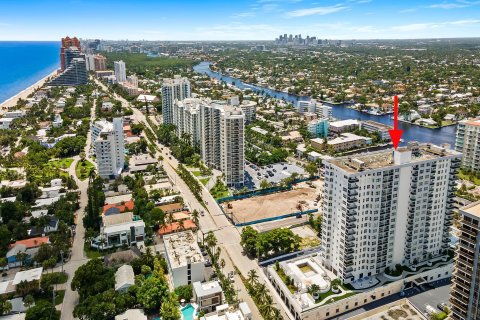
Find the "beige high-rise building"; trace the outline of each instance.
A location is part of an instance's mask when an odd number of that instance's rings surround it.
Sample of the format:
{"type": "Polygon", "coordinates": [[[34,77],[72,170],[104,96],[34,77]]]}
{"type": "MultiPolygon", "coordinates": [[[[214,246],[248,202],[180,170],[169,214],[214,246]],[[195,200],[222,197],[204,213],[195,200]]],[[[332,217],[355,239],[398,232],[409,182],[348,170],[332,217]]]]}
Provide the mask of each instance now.
{"type": "Polygon", "coordinates": [[[475,320],[480,319],[480,223],[480,201],[466,206],[460,209],[461,220],[459,230],[460,234],[455,254],[455,258],[454,271],[452,277],[452,284],[450,296],[450,301],[452,313],[451,319],[460,320],[475,320]]]}

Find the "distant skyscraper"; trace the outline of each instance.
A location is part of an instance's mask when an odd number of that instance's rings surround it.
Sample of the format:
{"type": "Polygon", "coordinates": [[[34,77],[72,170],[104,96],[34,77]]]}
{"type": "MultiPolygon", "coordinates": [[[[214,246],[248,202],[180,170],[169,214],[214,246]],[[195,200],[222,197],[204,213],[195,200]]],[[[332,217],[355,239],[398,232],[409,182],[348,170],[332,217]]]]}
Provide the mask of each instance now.
{"type": "Polygon", "coordinates": [[[459,320],[475,320],[480,319],[480,236],[480,201],[469,205],[459,210],[461,217],[460,226],[459,230],[460,234],[455,255],[455,262],[452,280],[452,285],[450,295],[450,299],[452,314],[450,319],[459,320]]]}
{"type": "Polygon", "coordinates": [[[468,169],[480,172],[480,118],[476,118],[462,121],[458,123],[457,129],[456,144],[455,149],[458,151],[463,153],[462,166],[468,169]]]}
{"type": "Polygon", "coordinates": [[[114,70],[116,79],[118,83],[121,83],[126,81],[126,70],[125,63],[121,60],[119,61],[115,61],[114,64],[114,70]]]}
{"type": "Polygon", "coordinates": [[[182,100],[186,98],[190,98],[191,94],[191,90],[190,83],[188,79],[184,77],[183,78],[177,75],[172,79],[164,79],[161,90],[162,94],[162,105],[163,123],[168,124],[173,124],[173,105],[176,100],[182,100]]]}
{"type": "Polygon", "coordinates": [[[96,54],[94,58],[95,71],[103,71],[107,69],[106,66],[106,57],[102,56],[103,55],[96,54]]]}
{"type": "Polygon", "coordinates": [[[408,147],[401,147],[394,151],[380,151],[325,160],[325,179],[322,236],[322,256],[324,264],[343,281],[347,283],[384,272],[388,268],[394,268],[398,264],[407,266],[414,265],[445,254],[449,248],[456,180],[456,176],[461,160],[461,154],[448,148],[427,144],[410,143],[408,147]]]}
{"type": "Polygon", "coordinates": [[[86,67],[88,71],[95,71],[95,55],[91,54],[85,54],[86,67]]]}
{"type": "Polygon", "coordinates": [[[105,120],[96,121],[92,126],[91,131],[92,148],[95,155],[98,169],[98,173],[100,177],[108,179],[119,176],[123,169],[124,165],[124,156],[125,158],[124,147],[123,118],[114,118],[112,123],[105,120]]]}
{"type": "Polygon", "coordinates": [[[81,48],[80,42],[76,37],[72,38],[71,38],[67,36],[67,37],[61,39],[61,43],[62,45],[60,51],[60,58],[61,68],[62,72],[68,65],[65,60],[65,50],[71,47],[77,48],[80,52],[81,48]]]}

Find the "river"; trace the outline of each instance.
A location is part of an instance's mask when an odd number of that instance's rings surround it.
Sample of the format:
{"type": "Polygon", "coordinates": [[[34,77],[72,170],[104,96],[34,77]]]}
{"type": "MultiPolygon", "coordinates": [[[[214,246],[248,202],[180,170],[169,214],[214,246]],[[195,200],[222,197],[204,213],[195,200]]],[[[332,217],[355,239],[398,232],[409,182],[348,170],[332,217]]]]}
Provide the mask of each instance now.
{"type": "MultiPolygon", "coordinates": [[[[403,134],[402,138],[405,144],[409,141],[429,142],[435,144],[449,143],[453,148],[455,144],[456,126],[450,126],[434,129],[430,129],[407,123],[399,122],[399,129],[403,130],[403,134]]],[[[295,104],[300,100],[310,100],[309,96],[298,96],[275,90],[242,82],[241,80],[223,75],[210,69],[210,62],[202,62],[193,67],[194,71],[224,81],[229,84],[232,84],[241,89],[249,89],[260,94],[263,90],[263,93],[274,98],[281,99],[295,104]]],[[[346,119],[371,120],[379,122],[393,126],[393,121],[390,115],[372,115],[348,108],[348,103],[343,104],[330,104],[333,108],[333,116],[337,119],[341,120],[346,119]]],[[[328,103],[323,103],[329,105],[328,103]]]]}

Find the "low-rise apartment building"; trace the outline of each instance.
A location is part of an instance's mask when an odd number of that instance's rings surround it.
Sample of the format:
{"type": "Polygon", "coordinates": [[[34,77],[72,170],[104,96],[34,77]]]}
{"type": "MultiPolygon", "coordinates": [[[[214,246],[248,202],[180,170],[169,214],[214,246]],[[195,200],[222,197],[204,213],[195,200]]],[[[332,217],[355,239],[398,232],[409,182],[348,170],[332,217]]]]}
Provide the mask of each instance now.
{"type": "Polygon", "coordinates": [[[174,287],[176,288],[180,286],[191,284],[198,281],[200,282],[204,281],[205,264],[205,260],[193,234],[190,230],[183,232],[167,235],[163,237],[167,262],[169,267],[171,279],[174,287]]]}
{"type": "Polygon", "coordinates": [[[216,307],[223,303],[223,292],[219,281],[216,280],[203,283],[199,282],[193,282],[193,298],[199,307],[199,309],[207,313],[214,311],[216,307]]]}

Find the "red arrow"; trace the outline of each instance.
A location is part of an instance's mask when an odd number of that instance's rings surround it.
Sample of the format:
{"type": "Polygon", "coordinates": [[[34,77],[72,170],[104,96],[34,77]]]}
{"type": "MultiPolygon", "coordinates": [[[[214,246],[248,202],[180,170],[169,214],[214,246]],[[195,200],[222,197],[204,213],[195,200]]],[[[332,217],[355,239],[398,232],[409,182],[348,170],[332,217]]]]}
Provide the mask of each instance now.
{"type": "Polygon", "coordinates": [[[402,135],[403,134],[403,130],[399,130],[398,127],[398,96],[394,96],[394,128],[393,130],[389,130],[389,132],[393,146],[394,146],[395,150],[397,149],[402,135]]]}

